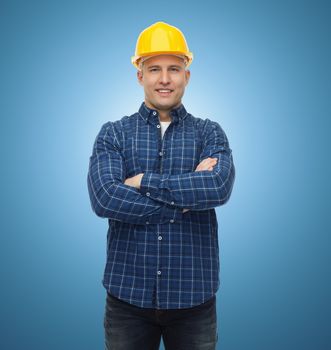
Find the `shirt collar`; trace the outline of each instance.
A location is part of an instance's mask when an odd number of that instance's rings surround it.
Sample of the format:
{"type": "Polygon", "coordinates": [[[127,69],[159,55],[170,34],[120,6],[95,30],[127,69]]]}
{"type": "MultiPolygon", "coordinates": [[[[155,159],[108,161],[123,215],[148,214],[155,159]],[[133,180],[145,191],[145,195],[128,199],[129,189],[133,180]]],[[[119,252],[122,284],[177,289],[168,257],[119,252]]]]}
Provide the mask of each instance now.
{"type": "MultiPolygon", "coordinates": [[[[155,120],[159,121],[158,114],[157,110],[149,108],[146,105],[144,101],[139,108],[139,113],[145,121],[146,123],[149,121],[155,121],[155,120]]],[[[182,103],[179,107],[172,109],[170,113],[172,117],[172,123],[176,123],[183,120],[186,116],[187,112],[183,104],[182,103]]]]}

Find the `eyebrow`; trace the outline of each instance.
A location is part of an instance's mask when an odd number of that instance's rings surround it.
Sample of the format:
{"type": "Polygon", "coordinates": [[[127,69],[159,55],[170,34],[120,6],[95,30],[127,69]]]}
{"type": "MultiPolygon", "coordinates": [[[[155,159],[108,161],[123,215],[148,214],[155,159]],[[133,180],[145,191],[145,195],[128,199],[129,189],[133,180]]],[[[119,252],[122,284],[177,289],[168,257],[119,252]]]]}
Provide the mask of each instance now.
{"type": "MultiPolygon", "coordinates": [[[[155,68],[161,68],[161,66],[159,65],[152,65],[147,67],[148,69],[155,68]]],[[[183,68],[182,66],[174,64],[171,65],[167,68],[174,68],[172,67],[179,68],[183,68]]]]}

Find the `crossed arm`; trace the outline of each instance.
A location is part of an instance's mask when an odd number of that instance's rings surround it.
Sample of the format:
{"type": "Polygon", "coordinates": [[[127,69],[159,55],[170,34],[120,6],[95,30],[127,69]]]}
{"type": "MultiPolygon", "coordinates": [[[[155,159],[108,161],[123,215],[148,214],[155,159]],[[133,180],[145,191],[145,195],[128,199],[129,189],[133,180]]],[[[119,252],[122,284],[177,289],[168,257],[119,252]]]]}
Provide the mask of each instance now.
{"type": "MultiPolygon", "coordinates": [[[[207,158],[203,160],[202,160],[196,168],[195,171],[212,171],[217,162],[217,158],[207,158]]],[[[127,179],[123,182],[129,186],[136,187],[134,188],[140,189],[140,186],[142,178],[144,174],[140,172],[140,174],[134,176],[127,179]]]]}
{"type": "MultiPolygon", "coordinates": [[[[217,158],[212,158],[208,157],[208,158],[202,160],[198,165],[195,170],[196,171],[212,171],[217,162],[217,158]]],[[[139,190],[141,185],[141,183],[144,173],[141,173],[129,178],[127,178],[124,182],[124,184],[135,188],[139,190]]],[[[187,212],[190,209],[184,208],[183,213],[187,212]]]]}
{"type": "Polygon", "coordinates": [[[124,162],[120,148],[120,144],[116,136],[114,123],[109,122],[104,124],[96,139],[90,161],[88,175],[88,187],[92,208],[99,217],[109,218],[127,223],[141,224],[152,223],[163,223],[181,220],[183,213],[189,209],[194,210],[206,210],[225,203],[230,197],[235,174],[231,153],[224,132],[216,123],[209,125],[208,132],[205,133],[203,150],[200,156],[200,162],[194,172],[177,175],[164,175],[147,172],[143,174],[139,174],[131,178],[126,178],[124,162]]]}

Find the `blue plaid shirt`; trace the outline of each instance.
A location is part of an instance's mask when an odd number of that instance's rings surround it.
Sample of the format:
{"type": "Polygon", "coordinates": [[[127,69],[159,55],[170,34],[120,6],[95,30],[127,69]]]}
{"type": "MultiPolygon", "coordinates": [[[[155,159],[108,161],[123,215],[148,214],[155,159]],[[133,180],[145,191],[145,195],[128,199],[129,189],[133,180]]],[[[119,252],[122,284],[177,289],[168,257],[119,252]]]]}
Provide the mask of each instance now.
{"type": "Polygon", "coordinates": [[[160,124],[157,111],[150,109],[143,102],[138,112],[117,121],[104,124],[95,141],[89,165],[88,186],[92,208],[97,215],[108,219],[109,227],[107,237],[107,261],[104,273],[103,284],[110,294],[131,304],[146,308],[169,309],[189,308],[205,302],[215,294],[219,286],[219,261],[218,228],[215,207],[227,202],[231,193],[235,177],[235,170],[227,137],[219,124],[210,120],[197,118],[188,113],[183,105],[171,111],[172,121],[162,139],[160,124]],[[208,157],[215,157],[219,160],[212,171],[194,171],[200,161],[208,157]],[[139,173],[144,173],[140,189],[125,185],[124,180],[139,173]],[[183,208],[190,209],[183,214],[183,208]]]}

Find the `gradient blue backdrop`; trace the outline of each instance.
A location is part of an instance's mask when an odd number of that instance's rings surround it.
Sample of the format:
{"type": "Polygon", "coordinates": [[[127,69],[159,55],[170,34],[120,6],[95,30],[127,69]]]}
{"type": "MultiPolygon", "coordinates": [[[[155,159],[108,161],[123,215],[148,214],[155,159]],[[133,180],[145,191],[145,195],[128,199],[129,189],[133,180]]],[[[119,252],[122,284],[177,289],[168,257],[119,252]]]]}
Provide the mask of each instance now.
{"type": "Polygon", "coordinates": [[[139,32],[152,23],[162,20],[181,28],[195,56],[191,69],[192,76],[183,101],[193,115],[217,120],[227,133],[235,160],[237,175],[232,197],[226,206],[217,209],[220,227],[221,265],[221,288],[218,293],[219,349],[226,350],[325,350],[330,349],[330,154],[330,24],[331,10],[329,1],[254,0],[250,1],[143,1],[113,3],[109,1],[0,1],[1,56],[1,249],[0,262],[1,274],[0,349],[30,349],[70,349],[91,350],[103,348],[103,314],[105,294],[101,281],[104,266],[107,222],[92,214],[87,191],[86,178],[89,158],[96,135],[103,123],[135,112],[143,99],[143,91],[136,81],[134,69],[130,61],[139,32]]]}

